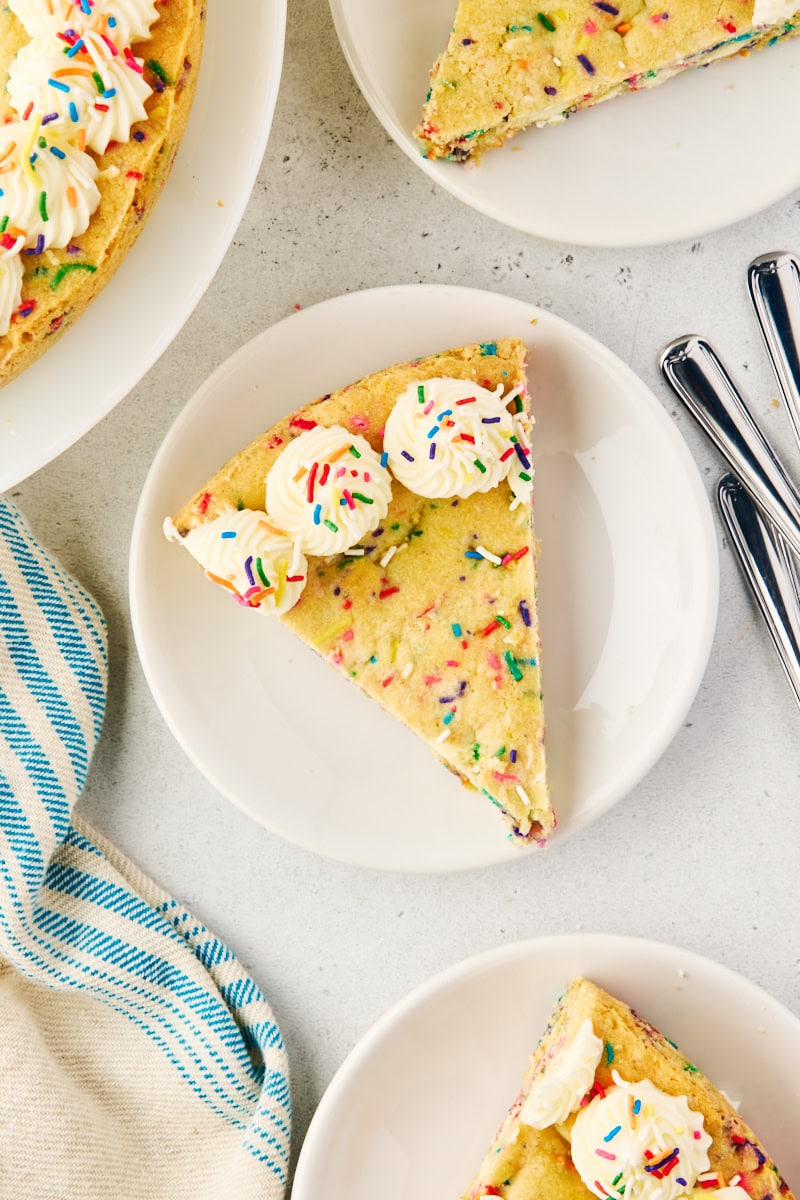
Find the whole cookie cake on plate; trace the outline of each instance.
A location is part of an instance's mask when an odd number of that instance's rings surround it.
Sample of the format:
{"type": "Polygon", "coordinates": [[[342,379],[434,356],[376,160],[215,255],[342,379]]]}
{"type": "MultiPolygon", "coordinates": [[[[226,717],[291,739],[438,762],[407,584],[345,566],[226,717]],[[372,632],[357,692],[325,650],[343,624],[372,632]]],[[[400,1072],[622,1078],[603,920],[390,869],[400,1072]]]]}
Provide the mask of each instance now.
{"type": "Polygon", "coordinates": [[[512,134],[528,126],[558,123],[573,113],[627,91],[635,91],[658,85],[686,68],[706,65],[718,59],[770,45],[800,31],[800,5],[797,0],[673,0],[661,4],[652,0],[563,0],[557,7],[540,9],[511,0],[459,0],[447,46],[432,68],[429,91],[417,132],[425,157],[476,161],[485,150],[500,145],[512,134]]]}
{"type": "Polygon", "coordinates": [[[0,77],[3,81],[0,134],[0,386],[23,370],[69,327],[108,281],[139,234],[170,169],[189,115],[202,45],[205,11],[202,0],[12,0],[0,10],[0,77]]]}
{"type": "Polygon", "coordinates": [[[481,790],[505,815],[516,839],[543,842],[554,823],[546,781],[532,497],[531,422],[523,343],[509,339],[466,346],[388,368],[332,393],[287,416],[232,458],[165,525],[166,534],[183,545],[250,617],[271,612],[350,680],[426,741],[443,763],[469,786],[481,790]]]}
{"type": "Polygon", "coordinates": [[[630,1200],[680,1200],[684,1197],[718,1197],[722,1200],[792,1200],[792,1193],[768,1153],[732,1103],[677,1047],[632,1009],[590,981],[578,977],[558,1001],[531,1061],[520,1090],[462,1200],[502,1197],[506,1200],[585,1200],[590,1196],[630,1200]]]}

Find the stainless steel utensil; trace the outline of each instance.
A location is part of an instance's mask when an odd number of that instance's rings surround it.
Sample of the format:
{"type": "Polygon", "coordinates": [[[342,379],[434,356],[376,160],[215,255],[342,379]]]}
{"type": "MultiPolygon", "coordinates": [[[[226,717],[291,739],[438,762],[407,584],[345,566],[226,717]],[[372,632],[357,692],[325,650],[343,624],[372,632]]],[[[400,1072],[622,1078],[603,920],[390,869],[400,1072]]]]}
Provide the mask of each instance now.
{"type": "Polygon", "coordinates": [[[783,538],[765,517],[748,492],[734,476],[727,474],[720,481],[718,487],[718,502],[733,545],[738,554],[742,569],[752,589],[796,699],[800,705],[800,585],[795,564],[783,538]]]}
{"type": "Polygon", "coordinates": [[[661,356],[661,368],[668,382],[724,456],[763,512],[782,534],[796,554],[800,555],[800,493],[754,421],[742,398],[713,349],[707,342],[695,335],[676,340],[667,347],[661,356]]]}
{"type": "Polygon", "coordinates": [[[748,269],[748,285],[757,318],[797,441],[800,446],[800,261],[791,254],[774,252],[754,258],[748,269]]]}

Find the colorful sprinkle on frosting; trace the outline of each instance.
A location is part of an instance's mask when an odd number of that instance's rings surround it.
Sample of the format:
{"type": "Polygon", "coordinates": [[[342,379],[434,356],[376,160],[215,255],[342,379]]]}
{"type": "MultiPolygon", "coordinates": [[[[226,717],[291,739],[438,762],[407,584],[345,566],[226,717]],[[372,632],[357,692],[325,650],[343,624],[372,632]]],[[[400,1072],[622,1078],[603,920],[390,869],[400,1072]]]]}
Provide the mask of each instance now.
{"type": "Polygon", "coordinates": [[[423,385],[413,385],[399,396],[386,423],[384,444],[391,470],[404,486],[418,495],[431,498],[466,497],[476,492],[488,491],[512,474],[511,458],[515,455],[514,441],[519,441],[519,418],[510,414],[507,407],[512,395],[503,396],[501,386],[494,392],[468,380],[441,377],[429,380],[423,385]],[[431,456],[431,446],[437,447],[431,456]]]}
{"type": "Polygon", "coordinates": [[[347,551],[358,543],[386,514],[391,498],[391,477],[368,441],[340,426],[315,425],[287,443],[275,460],[266,480],[265,507],[278,523],[301,543],[305,552],[314,555],[333,555],[347,551]]]}

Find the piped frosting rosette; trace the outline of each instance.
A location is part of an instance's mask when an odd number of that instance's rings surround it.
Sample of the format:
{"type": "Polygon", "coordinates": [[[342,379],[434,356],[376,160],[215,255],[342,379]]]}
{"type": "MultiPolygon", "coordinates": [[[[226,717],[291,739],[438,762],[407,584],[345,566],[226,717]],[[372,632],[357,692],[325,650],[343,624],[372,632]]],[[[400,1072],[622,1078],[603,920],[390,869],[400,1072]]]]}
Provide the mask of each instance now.
{"type": "Polygon", "coordinates": [[[167,521],[164,530],[167,537],[181,543],[201,565],[210,579],[230,591],[243,606],[282,615],[296,604],[305,585],[307,572],[306,560],[301,548],[282,530],[275,527],[266,513],[248,509],[232,510],[191,530],[182,539],[167,521]]]}
{"type": "Polygon", "coordinates": [[[520,1113],[520,1121],[532,1128],[542,1129],[565,1122],[570,1113],[576,1110],[593,1085],[596,1071],[604,1050],[604,1044],[594,1033],[591,1021],[586,1019],[573,1038],[534,1079],[520,1113]]]}
{"type": "Polygon", "coordinates": [[[23,236],[25,245],[41,250],[49,246],[62,247],[85,231],[101,197],[96,184],[97,166],[93,159],[66,139],[42,130],[40,122],[29,120],[0,125],[0,216],[5,237],[23,236]]]}
{"type": "Polygon", "coordinates": [[[275,460],[266,480],[266,509],[276,521],[299,541],[306,553],[323,556],[339,554],[352,548],[385,517],[391,498],[391,477],[379,457],[365,439],[339,426],[328,427],[317,425],[291,441],[275,460]]]}
{"type": "Polygon", "coordinates": [[[796,0],[756,0],[753,15],[753,25],[759,27],[766,27],[782,21],[789,21],[797,11],[796,0]]]}
{"type": "Polygon", "coordinates": [[[307,579],[306,554],[333,555],[352,550],[355,544],[386,515],[391,497],[391,477],[367,441],[339,426],[316,426],[291,441],[277,457],[266,479],[266,512],[247,509],[231,511],[198,525],[181,538],[170,519],[163,524],[166,538],[181,543],[204,568],[209,578],[232,592],[242,605],[282,616],[299,601],[307,579]]]}
{"type": "Polygon", "coordinates": [[[158,14],[154,0],[59,0],[8,0],[11,11],[15,14],[31,37],[55,35],[69,29],[81,34],[93,30],[109,36],[119,48],[147,39],[152,24],[157,20],[158,14]]]}
{"type": "Polygon", "coordinates": [[[646,1080],[628,1084],[614,1071],[614,1085],[579,1110],[571,1132],[571,1158],[586,1187],[597,1197],[624,1196],[626,1200],[673,1200],[691,1193],[699,1176],[709,1168],[708,1150],[712,1140],[705,1130],[702,1115],[691,1110],[686,1097],[668,1095],[646,1080]]]}
{"type": "Polygon", "coordinates": [[[512,485],[515,495],[531,495],[532,477],[529,450],[523,425],[506,407],[513,395],[503,397],[501,385],[493,392],[464,379],[436,378],[419,384],[412,384],[398,397],[386,423],[384,445],[392,472],[409,490],[428,498],[465,497],[490,490],[507,478],[512,485]]]}
{"type": "Polygon", "coordinates": [[[19,307],[21,296],[22,274],[22,267],[18,252],[19,248],[18,242],[12,242],[13,249],[0,253],[0,337],[6,334],[8,330],[12,313],[19,307]]]}
{"type": "Polygon", "coordinates": [[[0,250],[3,269],[0,278],[0,337],[5,335],[15,314],[27,315],[21,301],[22,263],[10,264],[25,246],[31,254],[65,247],[85,232],[100,202],[97,164],[85,148],[102,155],[112,141],[127,142],[132,124],[147,117],[144,104],[152,90],[143,77],[143,62],[133,56],[129,43],[145,39],[158,15],[154,0],[9,0],[9,5],[32,39],[18,54],[8,73],[9,100],[21,119],[0,126],[0,250]]]}
{"type": "Polygon", "coordinates": [[[130,51],[120,52],[112,40],[90,30],[67,45],[51,37],[36,37],[21,50],[10,68],[7,88],[11,103],[17,112],[24,113],[30,109],[43,115],[49,132],[56,127],[69,133],[73,127],[84,131],[86,147],[98,154],[104,154],[110,141],[127,142],[132,124],[147,118],[144,103],[153,91],[143,77],[143,60],[134,58],[130,51]]]}

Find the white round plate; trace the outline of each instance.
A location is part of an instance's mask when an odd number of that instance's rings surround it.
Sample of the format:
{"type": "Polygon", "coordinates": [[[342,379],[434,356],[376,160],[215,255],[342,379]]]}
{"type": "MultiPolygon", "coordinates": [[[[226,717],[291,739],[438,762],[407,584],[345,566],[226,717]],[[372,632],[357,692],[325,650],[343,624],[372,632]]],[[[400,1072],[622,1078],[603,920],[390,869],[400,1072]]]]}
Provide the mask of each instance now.
{"type": "Polygon", "coordinates": [[[718,556],[710,510],[693,461],[680,435],[650,391],[609,351],[569,324],[526,303],[484,291],[435,286],[396,286],[346,295],[293,315],[249,343],[215,373],[188,404],[165,439],[145,484],[132,536],[130,597],[139,654],[156,702],[187,754],[218,789],[270,829],[319,853],[364,865],[407,870],[447,870],[515,859],[520,856],[495,808],[444,770],[425,744],[347,682],[280,623],[241,608],[203,579],[190,556],[164,539],[160,527],[229,456],[293,408],[392,363],[466,343],[517,335],[528,344],[535,431],[537,533],[542,544],[540,594],[551,788],[559,820],[556,841],[598,817],[642,778],[677,731],[692,701],[707,660],[716,618],[718,556]]]}
{"type": "Polygon", "coordinates": [[[99,298],[44,356],[0,391],[0,493],[55,458],[97,423],[138,383],[180,330],[211,281],[236,231],[264,154],[273,115],[283,59],[286,0],[211,0],[197,90],[187,130],[167,184],[143,233],[99,298]],[[231,121],[230,80],[235,79],[235,120],[231,121]]]}
{"type": "Polygon", "coordinates": [[[800,158],[787,149],[784,121],[775,115],[795,112],[800,98],[800,38],[745,58],[735,56],[708,69],[687,71],[661,87],[618,98],[579,114],[562,125],[518,134],[503,149],[487,152],[478,168],[424,160],[413,133],[421,114],[430,69],[450,34],[456,0],[329,0],[345,56],[365,98],[392,138],[433,180],[482,213],[525,232],[565,242],[602,246],[650,245],[698,236],[759,211],[800,185],[800,158]]]}
{"type": "Polygon", "coordinates": [[[463,1193],[520,1086],[526,1066],[557,997],[572,978],[582,974],[626,1002],[673,1041],[728,1095],[741,1101],[741,1114],[763,1141],[791,1185],[800,1186],[800,1143],[797,1137],[797,1113],[800,1102],[800,1021],[755,985],[718,964],[677,947],[620,936],[565,935],[517,943],[473,958],[418,988],[381,1019],[350,1054],[323,1097],[302,1147],[291,1200],[406,1200],[454,1200],[463,1193]]]}

